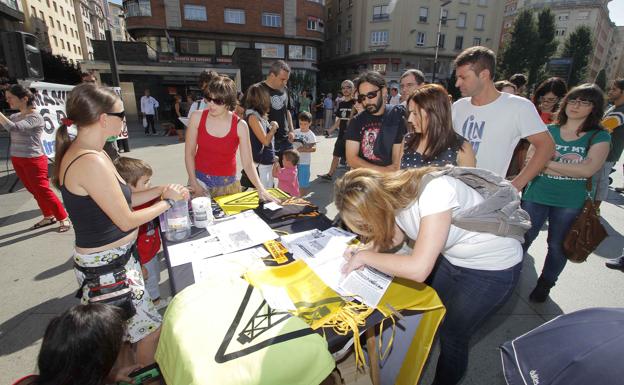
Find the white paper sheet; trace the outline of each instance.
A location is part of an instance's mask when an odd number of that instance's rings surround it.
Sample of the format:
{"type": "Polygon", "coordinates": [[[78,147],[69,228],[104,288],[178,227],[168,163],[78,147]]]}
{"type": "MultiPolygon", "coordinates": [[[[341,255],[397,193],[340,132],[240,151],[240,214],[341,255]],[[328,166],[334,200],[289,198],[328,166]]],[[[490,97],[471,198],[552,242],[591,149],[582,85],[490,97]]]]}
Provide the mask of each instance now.
{"type": "Polygon", "coordinates": [[[258,247],[227,254],[207,258],[203,258],[193,261],[193,271],[195,282],[199,282],[208,279],[217,278],[221,279],[228,276],[237,278],[244,274],[247,270],[253,270],[265,268],[262,258],[270,255],[263,246],[258,247]]]}
{"type": "Polygon", "coordinates": [[[188,263],[204,258],[222,254],[222,248],[218,238],[214,236],[210,236],[183,243],[175,244],[168,247],[169,258],[171,266],[173,267],[188,263]]]}
{"type": "Polygon", "coordinates": [[[259,289],[260,289],[265,300],[271,308],[275,310],[286,311],[297,311],[296,307],[288,295],[287,290],[283,287],[279,287],[267,285],[260,285],[259,289]]]}
{"type": "Polygon", "coordinates": [[[250,210],[223,219],[208,227],[209,233],[218,237],[224,254],[252,247],[277,238],[278,236],[259,216],[250,210]]]}

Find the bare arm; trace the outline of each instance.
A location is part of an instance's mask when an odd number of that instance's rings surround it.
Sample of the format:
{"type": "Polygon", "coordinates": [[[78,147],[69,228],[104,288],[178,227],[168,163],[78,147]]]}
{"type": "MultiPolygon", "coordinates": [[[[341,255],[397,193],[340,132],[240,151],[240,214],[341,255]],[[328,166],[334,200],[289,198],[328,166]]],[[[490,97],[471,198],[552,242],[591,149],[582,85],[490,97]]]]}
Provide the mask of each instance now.
{"type": "Polygon", "coordinates": [[[239,151],[243,168],[247,176],[258,192],[260,200],[276,201],[276,199],[267,192],[261,182],[256,169],[253,163],[251,146],[248,127],[245,121],[240,120],[237,127],[237,131],[239,139],[239,151]]]}
{"type": "Polygon", "coordinates": [[[457,162],[458,166],[465,167],[476,167],[476,157],[473,150],[472,146],[469,142],[465,141],[462,146],[457,156],[457,162]]]}
{"type": "Polygon", "coordinates": [[[174,106],[175,108],[175,112],[177,117],[182,117],[180,110],[180,103],[176,103],[174,106]]]}
{"type": "MultiPolygon", "coordinates": [[[[360,143],[356,141],[346,140],[346,156],[347,162],[351,168],[367,168],[376,170],[382,172],[386,172],[391,171],[389,167],[394,166],[381,166],[375,165],[359,157],[359,149],[360,143]]],[[[393,165],[394,163],[394,146],[393,147],[393,165]]],[[[400,153],[400,144],[395,146],[399,146],[398,150],[400,153]]],[[[398,157],[399,165],[400,163],[400,157],[398,157]]]]}
{"type": "Polygon", "coordinates": [[[512,180],[512,184],[520,191],[537,175],[541,172],[546,164],[553,156],[555,147],[552,137],[548,131],[547,131],[525,137],[535,148],[534,152],[532,156],[525,166],[516,177],[512,180]]]}
{"type": "Polygon", "coordinates": [[[412,253],[408,255],[381,253],[370,250],[359,251],[351,256],[346,253],[345,257],[349,259],[343,272],[348,273],[365,265],[372,267],[388,274],[409,279],[418,282],[423,282],[430,274],[438,257],[446,243],[451,224],[451,209],[443,212],[430,215],[421,218],[418,235],[412,253]]]}
{"type": "Polygon", "coordinates": [[[564,163],[553,161],[549,161],[546,166],[546,172],[553,171],[564,176],[582,178],[588,178],[594,175],[603,165],[607,157],[610,150],[610,142],[601,142],[591,146],[587,155],[587,156],[583,162],[574,164],[570,163],[564,163]]]}
{"type": "Polygon", "coordinates": [[[0,111],[0,125],[8,131],[27,131],[32,129],[35,127],[43,125],[43,121],[40,115],[37,114],[31,115],[17,122],[12,121],[2,113],[0,111]]]}
{"type": "Polygon", "coordinates": [[[278,126],[276,122],[271,122],[269,133],[265,133],[262,127],[258,118],[253,115],[249,115],[249,126],[252,130],[254,134],[263,145],[266,146],[270,145],[271,141],[277,130],[278,126]]]}
{"type": "Polygon", "coordinates": [[[401,160],[402,154],[403,142],[399,143],[397,143],[393,144],[392,151],[392,164],[388,166],[384,167],[386,172],[396,171],[400,169],[401,160]]]}
{"type": "Polygon", "coordinates": [[[135,207],[151,201],[161,196],[164,190],[165,186],[157,186],[146,190],[138,191],[133,192],[131,198],[132,206],[135,207]]]}
{"type": "Polygon", "coordinates": [[[197,150],[197,138],[202,111],[198,110],[191,115],[185,136],[185,164],[188,176],[189,183],[195,195],[205,195],[205,190],[198,182],[195,173],[195,158],[197,150]]]}

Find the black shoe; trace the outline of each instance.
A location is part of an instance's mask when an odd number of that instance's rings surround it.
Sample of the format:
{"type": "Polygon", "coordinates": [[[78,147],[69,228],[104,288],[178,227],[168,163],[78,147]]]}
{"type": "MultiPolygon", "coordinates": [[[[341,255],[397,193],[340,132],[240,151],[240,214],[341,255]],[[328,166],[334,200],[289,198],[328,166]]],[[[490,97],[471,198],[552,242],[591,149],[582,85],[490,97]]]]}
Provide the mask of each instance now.
{"type": "Polygon", "coordinates": [[[608,268],[621,271],[624,272],[624,256],[617,258],[609,260],[610,261],[605,262],[605,266],[608,268]]]}
{"type": "Polygon", "coordinates": [[[533,302],[541,303],[545,302],[549,295],[550,291],[554,284],[547,281],[543,278],[539,276],[537,283],[535,287],[529,296],[529,300],[533,302]]]}
{"type": "Polygon", "coordinates": [[[318,177],[322,179],[327,181],[331,181],[333,180],[333,176],[329,174],[324,174],[322,175],[318,175],[318,177]]]}

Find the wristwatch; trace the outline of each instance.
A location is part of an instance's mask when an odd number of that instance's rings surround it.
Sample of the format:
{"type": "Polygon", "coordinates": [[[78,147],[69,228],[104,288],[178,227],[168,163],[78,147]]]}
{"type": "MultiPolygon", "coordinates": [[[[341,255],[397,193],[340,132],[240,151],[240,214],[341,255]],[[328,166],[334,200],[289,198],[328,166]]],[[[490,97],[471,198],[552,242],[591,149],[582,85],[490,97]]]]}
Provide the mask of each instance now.
{"type": "Polygon", "coordinates": [[[162,199],[162,200],[169,204],[170,208],[171,208],[175,205],[175,201],[173,199],[167,198],[166,198],[162,199]]]}

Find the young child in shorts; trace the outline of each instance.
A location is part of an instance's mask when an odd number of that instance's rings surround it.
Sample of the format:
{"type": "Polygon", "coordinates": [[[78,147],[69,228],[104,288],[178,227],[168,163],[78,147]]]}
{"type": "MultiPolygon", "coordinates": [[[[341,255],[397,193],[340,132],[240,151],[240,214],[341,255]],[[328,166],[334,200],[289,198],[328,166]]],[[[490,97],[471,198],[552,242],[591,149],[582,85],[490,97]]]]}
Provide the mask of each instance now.
{"type": "Polygon", "coordinates": [[[296,150],[288,149],[283,152],[283,157],[282,159],[283,167],[280,167],[279,162],[275,162],[273,166],[273,176],[278,179],[278,188],[292,196],[300,196],[297,165],[300,158],[299,154],[296,150]]]}
{"type": "Polygon", "coordinates": [[[293,146],[299,153],[300,157],[297,165],[300,194],[305,195],[310,184],[310,175],[311,153],[316,151],[316,137],[310,128],[312,121],[312,115],[308,112],[304,111],[298,115],[299,129],[294,130],[294,137],[293,146]]]}
{"type": "MultiPolygon", "coordinates": [[[[146,289],[157,310],[167,306],[168,302],[166,299],[161,299],[159,287],[160,271],[160,263],[156,256],[160,249],[161,243],[157,218],[140,226],[139,229],[136,244],[136,250],[142,269],[146,289]]],[[[151,166],[142,160],[128,157],[120,157],[114,161],[115,167],[120,175],[128,185],[133,193],[149,189],[153,172],[151,166]]],[[[133,207],[133,209],[140,209],[148,207],[158,200],[155,200],[133,207]]]]}

